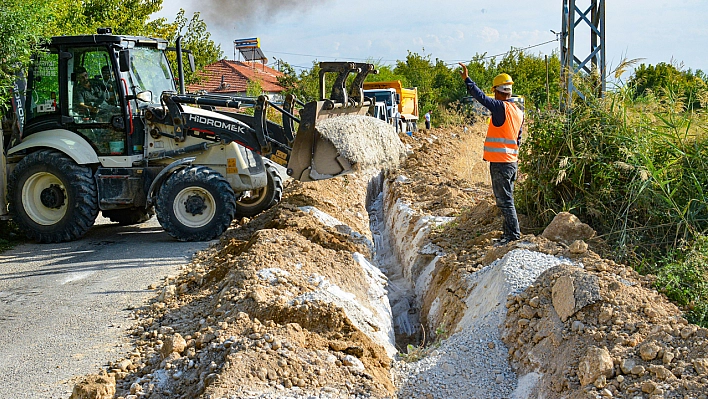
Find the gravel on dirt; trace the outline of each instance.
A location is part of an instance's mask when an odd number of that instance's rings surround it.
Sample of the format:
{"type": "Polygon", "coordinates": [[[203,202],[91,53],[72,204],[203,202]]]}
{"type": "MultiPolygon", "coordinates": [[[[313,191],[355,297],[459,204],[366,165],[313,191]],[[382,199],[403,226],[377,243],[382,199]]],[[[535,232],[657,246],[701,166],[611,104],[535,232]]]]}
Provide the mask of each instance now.
{"type": "Polygon", "coordinates": [[[506,297],[524,291],[544,271],[563,262],[555,257],[522,249],[515,249],[479,271],[468,276],[468,284],[473,287],[467,299],[467,310],[455,333],[435,343],[430,353],[418,362],[401,362],[395,370],[400,379],[398,397],[430,397],[436,399],[444,399],[453,396],[468,398],[526,398],[521,391],[517,392],[518,381],[516,374],[507,360],[507,349],[502,341],[500,327],[506,318],[506,297]]]}

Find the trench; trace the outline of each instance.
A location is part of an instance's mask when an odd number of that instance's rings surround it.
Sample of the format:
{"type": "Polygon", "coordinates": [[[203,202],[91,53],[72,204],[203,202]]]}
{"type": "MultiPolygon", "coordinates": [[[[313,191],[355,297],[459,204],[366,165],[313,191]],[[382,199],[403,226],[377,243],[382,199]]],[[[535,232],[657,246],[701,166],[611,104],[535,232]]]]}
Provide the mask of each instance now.
{"type": "MultiPolygon", "coordinates": [[[[428,288],[435,265],[443,254],[439,247],[429,244],[424,244],[430,228],[450,220],[450,218],[425,216],[419,217],[410,206],[396,199],[389,182],[382,173],[369,180],[367,189],[366,208],[369,214],[370,226],[374,249],[373,263],[388,278],[387,291],[395,337],[395,347],[404,353],[408,345],[418,346],[424,343],[427,325],[428,314],[422,314],[422,298],[428,288]]],[[[398,176],[395,181],[400,182],[405,180],[405,176],[398,176]]]]}

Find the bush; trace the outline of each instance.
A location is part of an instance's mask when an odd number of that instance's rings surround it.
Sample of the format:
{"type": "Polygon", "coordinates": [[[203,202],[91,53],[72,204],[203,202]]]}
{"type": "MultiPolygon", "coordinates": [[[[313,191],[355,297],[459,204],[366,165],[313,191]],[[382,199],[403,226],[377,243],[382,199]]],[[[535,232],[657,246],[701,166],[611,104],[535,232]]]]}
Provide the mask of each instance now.
{"type": "Polygon", "coordinates": [[[549,111],[532,112],[528,136],[522,149],[520,169],[527,177],[519,186],[518,206],[538,225],[546,225],[558,211],[568,211],[577,215],[620,247],[645,251],[675,247],[681,239],[689,239],[707,228],[708,216],[705,183],[708,179],[706,135],[702,128],[695,128],[706,119],[703,114],[685,111],[679,99],[670,96],[662,97],[651,112],[646,112],[648,104],[632,101],[621,92],[576,107],[568,115],[549,111]]]}
{"type": "Polygon", "coordinates": [[[654,285],[672,300],[683,307],[686,312],[686,318],[691,322],[705,327],[708,326],[708,237],[700,235],[691,244],[670,252],[664,261],[659,264],[651,271],[658,277],[654,285]]]}
{"type": "Polygon", "coordinates": [[[704,234],[708,229],[708,137],[705,130],[706,114],[688,109],[684,98],[670,91],[636,98],[631,88],[623,88],[602,99],[588,97],[588,102],[577,104],[568,115],[550,111],[532,112],[520,162],[520,172],[526,177],[518,184],[517,203],[520,212],[525,213],[536,227],[544,227],[560,211],[571,212],[590,225],[613,247],[613,255],[620,260],[630,260],[639,271],[655,273],[660,276],[660,283],[672,299],[691,306],[692,319],[705,324],[708,299],[701,281],[706,277],[705,266],[699,267],[708,252],[704,234]],[[677,250],[683,243],[687,249],[677,250]]]}

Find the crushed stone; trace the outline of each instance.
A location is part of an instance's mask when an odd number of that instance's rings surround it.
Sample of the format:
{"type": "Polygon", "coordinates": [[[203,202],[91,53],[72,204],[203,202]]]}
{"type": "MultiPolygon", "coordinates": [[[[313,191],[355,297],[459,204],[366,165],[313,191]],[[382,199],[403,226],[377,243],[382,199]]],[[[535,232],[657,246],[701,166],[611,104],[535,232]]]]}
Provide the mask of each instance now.
{"type": "Polygon", "coordinates": [[[565,261],[552,256],[522,249],[515,249],[490,265],[468,276],[468,285],[472,287],[467,299],[467,311],[453,335],[437,343],[431,353],[418,362],[411,363],[401,362],[395,370],[400,380],[398,397],[429,397],[437,399],[444,399],[454,396],[468,398],[526,398],[521,391],[517,392],[518,380],[516,374],[507,360],[507,349],[502,341],[500,328],[506,318],[506,297],[520,292],[532,284],[542,272],[565,261]]]}
{"type": "Polygon", "coordinates": [[[316,129],[320,135],[333,143],[341,155],[355,165],[355,170],[360,171],[388,169],[397,167],[406,156],[406,150],[393,126],[381,120],[361,115],[344,115],[319,121],[316,125],[316,129]]]}

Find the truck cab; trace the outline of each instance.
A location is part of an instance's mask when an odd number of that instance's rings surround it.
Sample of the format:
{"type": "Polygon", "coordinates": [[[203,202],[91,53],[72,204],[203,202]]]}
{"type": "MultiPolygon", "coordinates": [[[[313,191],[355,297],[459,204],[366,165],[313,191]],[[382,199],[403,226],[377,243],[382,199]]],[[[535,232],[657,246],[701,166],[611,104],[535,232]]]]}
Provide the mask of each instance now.
{"type": "Polygon", "coordinates": [[[378,108],[376,112],[378,114],[377,118],[381,119],[393,125],[399,131],[398,127],[399,127],[400,114],[398,111],[398,105],[400,99],[394,89],[380,89],[376,90],[364,90],[364,95],[373,100],[378,108]]]}
{"type": "Polygon", "coordinates": [[[386,107],[386,113],[385,118],[380,118],[394,126],[397,132],[417,131],[418,111],[418,94],[416,88],[409,89],[403,88],[400,81],[393,81],[391,82],[365,82],[363,85],[364,96],[371,99],[376,102],[384,103],[386,107]]]}

